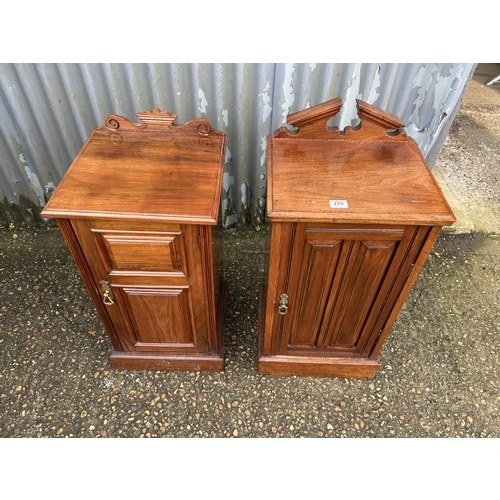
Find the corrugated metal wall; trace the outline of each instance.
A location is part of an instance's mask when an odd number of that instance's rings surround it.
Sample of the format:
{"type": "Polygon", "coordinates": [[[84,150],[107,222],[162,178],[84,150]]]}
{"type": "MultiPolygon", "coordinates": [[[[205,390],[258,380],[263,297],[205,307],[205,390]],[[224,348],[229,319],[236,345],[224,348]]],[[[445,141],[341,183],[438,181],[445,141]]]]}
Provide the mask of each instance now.
{"type": "Polygon", "coordinates": [[[360,98],[402,118],[407,124],[407,133],[414,137],[431,166],[434,162],[456,113],[475,64],[199,64],[0,64],[0,225],[21,220],[28,222],[40,220],[40,211],[94,127],[101,125],[108,114],[115,113],[134,119],[136,112],[158,107],[178,114],[177,123],[183,123],[197,117],[206,117],[214,127],[228,134],[228,150],[221,204],[223,222],[226,227],[243,222],[258,224],[264,220],[266,193],[266,136],[285,123],[285,115],[338,96],[346,103],[333,123],[342,127],[356,122],[355,99],[360,98]]]}

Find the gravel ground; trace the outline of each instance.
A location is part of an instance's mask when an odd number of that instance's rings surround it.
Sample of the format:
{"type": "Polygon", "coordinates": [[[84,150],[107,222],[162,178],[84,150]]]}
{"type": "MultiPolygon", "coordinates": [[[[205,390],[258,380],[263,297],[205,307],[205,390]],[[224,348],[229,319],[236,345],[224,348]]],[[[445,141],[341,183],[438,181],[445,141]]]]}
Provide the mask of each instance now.
{"type": "Polygon", "coordinates": [[[374,379],[349,379],[265,376],[257,374],[257,328],[258,286],[263,278],[266,228],[256,231],[250,228],[225,231],[225,270],[229,285],[225,335],[225,371],[221,373],[115,371],[109,361],[110,343],[56,225],[0,228],[0,437],[221,437],[500,437],[500,248],[498,150],[500,143],[500,85],[486,87],[485,82],[500,71],[498,64],[479,64],[436,165],[459,216],[468,219],[452,232],[442,233],[381,351],[381,368],[374,379]]]}
{"type": "Polygon", "coordinates": [[[224,493],[239,497],[244,486],[258,484],[260,495],[275,498],[329,497],[344,492],[355,499],[368,494],[374,498],[404,498],[422,493],[431,498],[494,498],[497,488],[496,439],[324,439],[370,437],[390,438],[500,438],[500,247],[498,151],[500,144],[500,85],[488,87],[483,84],[500,72],[499,64],[481,64],[477,69],[434,170],[459,220],[450,232],[442,232],[381,352],[381,368],[374,379],[341,379],[261,376],[257,372],[257,294],[264,267],[266,231],[248,228],[225,232],[225,268],[229,286],[225,335],[225,372],[219,373],[115,371],[109,361],[110,343],[56,225],[0,228],[0,438],[85,438],[214,437],[202,440],[180,439],[4,439],[1,466],[4,489],[24,498],[46,495],[60,499],[117,496],[133,499],[150,491],[156,496],[172,493],[181,498],[210,497],[224,493]],[[323,439],[223,439],[244,437],[319,438],[323,439]]]}
{"type": "Polygon", "coordinates": [[[115,371],[108,360],[110,344],[57,227],[4,228],[0,235],[0,294],[3,298],[0,310],[1,337],[0,342],[0,437],[291,437],[500,437],[500,376],[500,238],[492,234],[442,234],[411,293],[381,353],[382,367],[374,379],[349,379],[265,376],[257,374],[257,289],[263,273],[266,230],[243,229],[225,232],[225,266],[229,287],[225,339],[225,371],[221,373],[115,371]]]}

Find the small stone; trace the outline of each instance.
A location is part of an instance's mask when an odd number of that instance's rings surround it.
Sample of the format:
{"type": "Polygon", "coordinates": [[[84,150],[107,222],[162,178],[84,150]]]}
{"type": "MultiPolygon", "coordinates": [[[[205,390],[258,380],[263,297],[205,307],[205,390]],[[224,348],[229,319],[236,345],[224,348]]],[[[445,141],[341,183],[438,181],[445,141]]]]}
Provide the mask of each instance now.
{"type": "Polygon", "coordinates": [[[84,410],[83,410],[80,415],[82,419],[83,418],[87,416],[87,412],[84,410]]]}
{"type": "Polygon", "coordinates": [[[15,390],[17,391],[15,392],[18,392],[22,390],[22,386],[18,385],[20,386],[17,386],[15,390]]]}
{"type": "Polygon", "coordinates": [[[235,429],[233,431],[233,436],[237,437],[238,435],[238,431],[239,430],[235,429]]]}

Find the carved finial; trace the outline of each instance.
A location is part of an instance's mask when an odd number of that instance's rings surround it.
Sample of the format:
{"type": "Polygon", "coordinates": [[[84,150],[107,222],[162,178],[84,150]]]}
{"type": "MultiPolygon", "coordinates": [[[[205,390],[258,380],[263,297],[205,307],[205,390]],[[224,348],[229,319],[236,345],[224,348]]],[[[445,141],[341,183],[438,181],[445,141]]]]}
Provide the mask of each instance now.
{"type": "Polygon", "coordinates": [[[167,111],[162,111],[158,108],[154,108],[154,109],[142,112],[136,113],[136,116],[142,121],[147,124],[156,124],[169,125],[174,122],[178,115],[171,113],[167,111]]]}

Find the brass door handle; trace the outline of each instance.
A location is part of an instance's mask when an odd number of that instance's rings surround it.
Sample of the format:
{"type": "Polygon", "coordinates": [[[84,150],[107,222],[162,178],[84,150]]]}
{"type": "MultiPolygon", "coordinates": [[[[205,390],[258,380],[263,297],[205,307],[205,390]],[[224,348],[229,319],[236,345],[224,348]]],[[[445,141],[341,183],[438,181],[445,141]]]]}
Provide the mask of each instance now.
{"type": "Polygon", "coordinates": [[[103,293],[103,300],[104,304],[109,305],[113,305],[114,303],[114,296],[111,288],[110,287],[108,282],[104,280],[101,280],[100,282],[103,293]]]}
{"type": "Polygon", "coordinates": [[[288,309],[288,296],[287,294],[283,294],[280,296],[279,305],[279,314],[284,315],[287,313],[288,309]]]}

